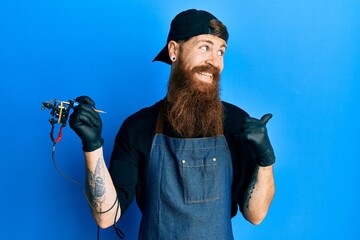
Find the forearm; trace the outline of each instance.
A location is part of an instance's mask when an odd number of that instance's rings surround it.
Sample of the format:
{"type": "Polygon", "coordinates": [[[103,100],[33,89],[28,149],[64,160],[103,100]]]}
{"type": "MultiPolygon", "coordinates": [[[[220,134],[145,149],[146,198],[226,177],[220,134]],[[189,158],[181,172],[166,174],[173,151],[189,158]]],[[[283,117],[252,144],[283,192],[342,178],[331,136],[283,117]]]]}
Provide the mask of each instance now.
{"type": "Polygon", "coordinates": [[[116,191],[109,173],[104,160],[102,147],[92,152],[84,152],[86,161],[86,185],[87,195],[91,205],[91,209],[93,216],[97,223],[101,228],[105,228],[110,226],[114,224],[115,216],[117,221],[121,214],[120,204],[118,204],[116,191]]]}
{"type": "Polygon", "coordinates": [[[261,167],[257,166],[254,172],[250,183],[246,193],[243,207],[244,211],[244,215],[247,220],[256,225],[260,224],[265,217],[267,213],[275,193],[275,188],[273,172],[273,165],[266,167],[261,167]]]}

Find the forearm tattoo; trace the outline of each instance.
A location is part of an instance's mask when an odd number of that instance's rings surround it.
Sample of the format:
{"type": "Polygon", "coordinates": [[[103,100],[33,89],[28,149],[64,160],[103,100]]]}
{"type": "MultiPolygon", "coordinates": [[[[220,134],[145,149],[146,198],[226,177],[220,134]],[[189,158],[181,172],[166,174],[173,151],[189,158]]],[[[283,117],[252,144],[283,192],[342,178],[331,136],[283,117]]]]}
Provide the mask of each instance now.
{"type": "Polygon", "coordinates": [[[105,188],[105,167],[101,157],[99,158],[96,164],[95,170],[92,172],[91,170],[87,169],[86,173],[87,181],[87,195],[91,204],[93,208],[100,212],[102,211],[102,203],[104,202],[105,198],[106,189],[105,188]]]}
{"type": "Polygon", "coordinates": [[[253,174],[248,188],[246,193],[245,194],[245,208],[248,209],[249,209],[249,202],[251,198],[255,188],[257,181],[258,174],[259,170],[259,166],[256,166],[253,174]]]}

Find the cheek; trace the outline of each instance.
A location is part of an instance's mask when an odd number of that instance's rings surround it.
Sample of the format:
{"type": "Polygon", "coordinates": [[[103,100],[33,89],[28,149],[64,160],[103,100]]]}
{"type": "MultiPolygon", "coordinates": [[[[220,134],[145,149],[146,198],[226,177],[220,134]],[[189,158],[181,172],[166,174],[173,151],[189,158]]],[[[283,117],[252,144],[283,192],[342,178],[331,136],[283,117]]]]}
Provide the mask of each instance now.
{"type": "Polygon", "coordinates": [[[222,62],[220,66],[220,74],[224,68],[224,63],[222,62]]]}
{"type": "Polygon", "coordinates": [[[184,55],[183,58],[183,66],[187,69],[192,69],[192,68],[200,65],[204,65],[207,58],[204,56],[192,54],[188,54],[190,55],[184,55]]]}
{"type": "Polygon", "coordinates": [[[224,58],[222,57],[221,58],[220,57],[218,61],[219,65],[219,69],[221,73],[224,68],[224,58]]]}

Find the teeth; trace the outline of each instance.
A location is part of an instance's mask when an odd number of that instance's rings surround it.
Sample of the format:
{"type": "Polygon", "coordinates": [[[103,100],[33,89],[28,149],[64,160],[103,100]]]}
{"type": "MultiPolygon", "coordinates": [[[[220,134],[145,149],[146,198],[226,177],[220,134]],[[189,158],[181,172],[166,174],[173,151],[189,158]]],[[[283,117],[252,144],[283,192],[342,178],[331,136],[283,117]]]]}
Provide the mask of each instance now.
{"type": "Polygon", "coordinates": [[[198,73],[208,78],[212,78],[212,74],[210,73],[204,72],[200,72],[198,73]]]}

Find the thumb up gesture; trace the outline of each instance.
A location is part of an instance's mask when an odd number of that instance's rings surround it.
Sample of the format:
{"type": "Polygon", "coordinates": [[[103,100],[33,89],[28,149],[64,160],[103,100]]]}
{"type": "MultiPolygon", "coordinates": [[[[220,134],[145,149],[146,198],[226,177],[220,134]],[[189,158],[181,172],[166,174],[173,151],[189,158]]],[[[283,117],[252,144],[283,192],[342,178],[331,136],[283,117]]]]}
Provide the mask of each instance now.
{"type": "Polygon", "coordinates": [[[247,140],[248,140],[251,145],[252,146],[257,157],[257,165],[264,167],[272,165],[275,161],[275,157],[274,152],[269,139],[266,126],[267,122],[272,118],[272,114],[265,114],[260,120],[255,118],[250,117],[246,117],[242,128],[242,136],[247,140]]]}

